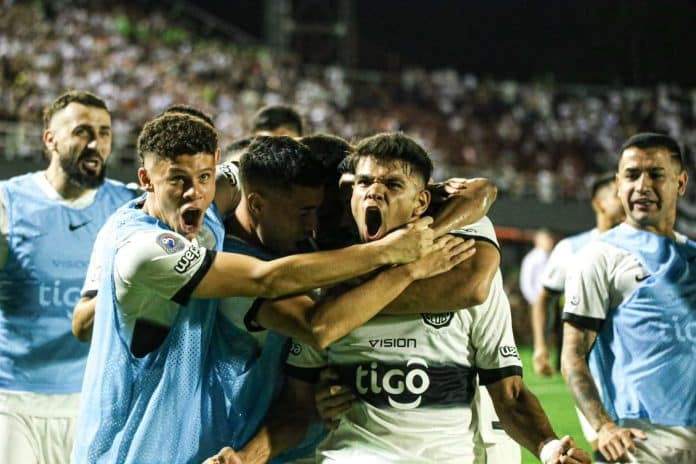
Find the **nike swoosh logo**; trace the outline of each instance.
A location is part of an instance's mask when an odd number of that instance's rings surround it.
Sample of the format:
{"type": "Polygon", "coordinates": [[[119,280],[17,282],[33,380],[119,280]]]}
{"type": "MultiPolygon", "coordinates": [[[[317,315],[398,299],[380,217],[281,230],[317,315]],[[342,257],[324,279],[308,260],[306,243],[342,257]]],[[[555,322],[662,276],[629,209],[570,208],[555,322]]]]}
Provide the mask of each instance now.
{"type": "Polygon", "coordinates": [[[651,274],[647,274],[643,276],[635,276],[636,283],[637,282],[641,282],[645,280],[651,276],[651,274]]]}
{"type": "Polygon", "coordinates": [[[77,225],[69,224],[69,229],[70,231],[74,231],[92,222],[93,221],[89,220],[85,222],[77,225]]]}

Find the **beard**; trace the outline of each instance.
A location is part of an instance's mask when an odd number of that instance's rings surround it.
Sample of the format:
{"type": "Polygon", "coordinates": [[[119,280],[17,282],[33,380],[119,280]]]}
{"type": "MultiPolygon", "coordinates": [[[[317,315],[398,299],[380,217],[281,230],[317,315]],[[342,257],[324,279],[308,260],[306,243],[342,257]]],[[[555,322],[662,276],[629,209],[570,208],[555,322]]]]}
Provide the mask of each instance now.
{"type": "Polygon", "coordinates": [[[66,174],[71,184],[79,188],[92,189],[99,187],[104,183],[106,172],[106,165],[102,163],[98,172],[94,173],[83,169],[81,165],[81,160],[94,155],[89,150],[85,150],[76,158],[60,157],[60,164],[62,169],[66,174]]]}

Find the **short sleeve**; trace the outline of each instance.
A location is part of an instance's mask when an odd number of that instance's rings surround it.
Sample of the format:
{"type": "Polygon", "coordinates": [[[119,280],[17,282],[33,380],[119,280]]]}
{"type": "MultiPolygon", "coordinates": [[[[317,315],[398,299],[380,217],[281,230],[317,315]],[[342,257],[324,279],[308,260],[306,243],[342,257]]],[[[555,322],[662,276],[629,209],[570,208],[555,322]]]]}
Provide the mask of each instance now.
{"type": "Polygon", "coordinates": [[[489,296],[488,304],[479,305],[473,311],[472,337],[471,342],[475,350],[474,364],[476,365],[481,385],[487,385],[511,376],[522,375],[522,365],[513,335],[510,308],[509,303],[502,289],[502,281],[499,275],[495,278],[500,281],[493,287],[489,296]]]}
{"type": "Polygon", "coordinates": [[[583,252],[577,255],[576,265],[569,269],[566,281],[565,300],[563,319],[577,326],[595,331],[599,331],[603,322],[606,318],[610,306],[611,284],[611,278],[608,272],[612,255],[606,244],[599,242],[593,242],[583,248],[583,252]]]}
{"type": "Polygon", "coordinates": [[[93,297],[97,295],[100,285],[100,281],[102,272],[102,260],[101,253],[102,247],[98,245],[100,242],[98,238],[95,241],[95,246],[93,247],[88,266],[84,283],[80,293],[80,297],[93,297]]]}
{"type": "Polygon", "coordinates": [[[115,258],[114,277],[117,289],[124,291],[138,287],[180,304],[186,304],[191,294],[210,268],[216,252],[200,247],[196,241],[190,241],[177,233],[159,230],[149,230],[134,234],[129,241],[120,247],[115,258]]]}
{"type": "Polygon", "coordinates": [[[476,240],[481,240],[486,241],[494,245],[499,251],[500,247],[495,232],[493,224],[488,217],[484,217],[477,222],[455,230],[449,233],[466,238],[472,238],[476,240]]]}
{"type": "Polygon", "coordinates": [[[566,268],[572,258],[571,244],[567,239],[563,239],[555,246],[551,253],[547,262],[546,262],[542,276],[542,286],[548,290],[560,293],[564,291],[566,276],[566,268]]]}
{"type": "Polygon", "coordinates": [[[289,376],[311,383],[316,383],[319,378],[319,372],[328,365],[328,351],[316,348],[293,339],[286,362],[286,372],[289,376]]]}

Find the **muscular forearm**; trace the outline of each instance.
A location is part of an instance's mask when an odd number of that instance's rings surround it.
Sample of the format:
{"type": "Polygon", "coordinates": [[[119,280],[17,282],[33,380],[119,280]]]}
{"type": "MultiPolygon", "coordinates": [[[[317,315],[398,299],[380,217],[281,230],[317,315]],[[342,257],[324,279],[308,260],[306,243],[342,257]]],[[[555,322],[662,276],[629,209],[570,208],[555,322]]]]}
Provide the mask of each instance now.
{"type": "Polygon", "coordinates": [[[492,245],[486,242],[477,242],[475,256],[449,271],[431,278],[413,282],[393,301],[381,312],[385,314],[416,314],[425,312],[436,313],[454,311],[475,306],[483,303],[489,295],[492,282],[498,269],[500,258],[498,250],[492,245]]]}
{"type": "Polygon", "coordinates": [[[509,400],[502,404],[494,402],[495,409],[506,432],[515,440],[534,454],[538,456],[542,446],[550,440],[556,438],[548,419],[535,395],[522,385],[515,399],[509,400]]]}
{"type": "Polygon", "coordinates": [[[76,305],[73,312],[72,327],[72,331],[74,336],[83,342],[88,342],[91,338],[95,312],[96,301],[96,297],[83,297],[76,305]]]}
{"type": "Polygon", "coordinates": [[[578,330],[566,323],[564,334],[565,338],[562,353],[561,369],[565,380],[568,385],[577,405],[595,430],[599,430],[602,425],[608,422],[613,422],[602,404],[600,397],[586,360],[587,346],[588,342],[584,340],[578,340],[577,334],[578,330]]]}
{"type": "Polygon", "coordinates": [[[407,265],[393,268],[380,273],[365,283],[338,296],[321,302],[308,314],[312,337],[312,342],[323,349],[327,347],[332,343],[368,321],[384,308],[388,303],[398,297],[400,293],[414,281],[413,275],[409,271],[407,265]]]}
{"type": "Polygon", "coordinates": [[[476,222],[486,215],[497,196],[497,189],[493,183],[483,178],[469,179],[466,189],[463,192],[453,196],[448,199],[434,216],[434,221],[431,227],[435,232],[435,236],[439,237],[453,230],[476,222]]]}

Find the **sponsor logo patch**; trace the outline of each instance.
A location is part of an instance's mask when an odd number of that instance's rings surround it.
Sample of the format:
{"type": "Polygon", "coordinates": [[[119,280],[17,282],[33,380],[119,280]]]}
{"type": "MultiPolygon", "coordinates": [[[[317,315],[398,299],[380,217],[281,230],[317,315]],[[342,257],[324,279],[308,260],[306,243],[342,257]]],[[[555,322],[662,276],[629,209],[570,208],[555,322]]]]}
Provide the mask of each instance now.
{"type": "Polygon", "coordinates": [[[574,295],[571,297],[570,304],[574,306],[578,306],[580,302],[580,298],[576,295],[574,295]]]}
{"type": "Polygon", "coordinates": [[[519,356],[518,351],[516,346],[505,345],[499,347],[499,351],[502,357],[513,357],[519,359],[519,356]]]}
{"type": "Polygon", "coordinates": [[[165,252],[169,254],[173,254],[181,251],[186,247],[186,243],[177,236],[170,233],[163,233],[158,236],[156,240],[158,244],[165,252]]]}
{"type": "Polygon", "coordinates": [[[186,250],[177,262],[174,268],[178,273],[183,274],[187,272],[201,257],[201,248],[195,246],[191,246],[188,250],[186,250]]]}
{"type": "Polygon", "coordinates": [[[423,319],[426,324],[438,329],[444,327],[449,326],[453,318],[454,312],[449,312],[447,313],[422,313],[421,315],[423,319]]]}
{"type": "Polygon", "coordinates": [[[384,339],[370,339],[369,344],[371,348],[416,348],[417,342],[415,338],[386,338],[384,339]]]}

